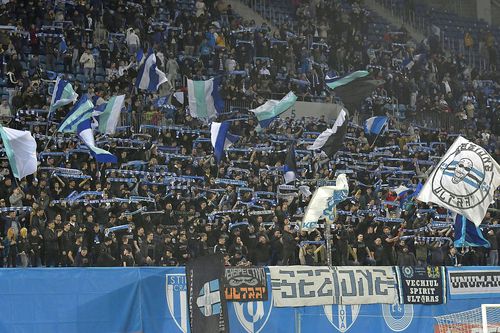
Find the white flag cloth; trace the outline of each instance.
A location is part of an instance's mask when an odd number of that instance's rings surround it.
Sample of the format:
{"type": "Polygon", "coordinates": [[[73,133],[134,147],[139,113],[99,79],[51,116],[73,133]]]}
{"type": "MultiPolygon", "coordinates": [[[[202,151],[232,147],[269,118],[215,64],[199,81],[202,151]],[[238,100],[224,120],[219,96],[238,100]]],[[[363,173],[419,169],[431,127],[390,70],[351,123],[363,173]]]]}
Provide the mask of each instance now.
{"type": "Polygon", "coordinates": [[[37,158],[36,151],[37,145],[35,140],[29,131],[23,131],[0,126],[0,133],[11,168],[14,175],[19,180],[28,175],[35,173],[37,169],[37,158]]]}
{"type": "Polygon", "coordinates": [[[345,174],[341,174],[337,177],[335,186],[324,186],[317,188],[312,197],[303,217],[301,229],[304,230],[311,230],[317,227],[318,218],[327,214],[326,218],[331,221],[333,221],[336,204],[346,199],[348,194],[349,187],[347,178],[345,174]]]}
{"type": "Polygon", "coordinates": [[[464,216],[477,226],[481,224],[489,206],[494,200],[495,189],[500,185],[500,166],[488,153],[485,149],[462,137],[458,137],[450,148],[439,162],[424,185],[417,199],[426,202],[433,202],[454,212],[464,216]]]}

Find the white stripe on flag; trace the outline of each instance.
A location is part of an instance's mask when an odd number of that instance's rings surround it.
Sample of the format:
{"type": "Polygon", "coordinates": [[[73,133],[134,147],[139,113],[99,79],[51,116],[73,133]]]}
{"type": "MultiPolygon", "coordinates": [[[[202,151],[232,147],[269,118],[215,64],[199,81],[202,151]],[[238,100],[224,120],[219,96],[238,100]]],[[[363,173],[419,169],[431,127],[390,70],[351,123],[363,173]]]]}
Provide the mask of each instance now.
{"type": "Polygon", "coordinates": [[[347,113],[346,113],[345,109],[342,109],[339,114],[332,128],[331,129],[329,128],[322,132],[316,139],[313,143],[313,144],[307,147],[308,150],[314,150],[321,149],[327,141],[331,135],[335,134],[338,130],[344,123],[346,120],[347,113]]]}

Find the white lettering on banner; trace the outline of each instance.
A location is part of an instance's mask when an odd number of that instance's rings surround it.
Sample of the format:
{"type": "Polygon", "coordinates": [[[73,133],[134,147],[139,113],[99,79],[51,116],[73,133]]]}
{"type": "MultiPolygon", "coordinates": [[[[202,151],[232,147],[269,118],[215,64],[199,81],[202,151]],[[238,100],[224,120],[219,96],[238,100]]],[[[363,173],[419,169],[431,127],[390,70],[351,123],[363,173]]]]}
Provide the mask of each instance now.
{"type": "Polygon", "coordinates": [[[327,305],[333,303],[333,298],[332,271],[327,267],[300,266],[280,267],[273,267],[269,267],[271,275],[271,281],[273,293],[273,302],[276,307],[293,307],[304,306],[327,305]]]}
{"type": "Polygon", "coordinates": [[[468,296],[479,295],[477,296],[488,294],[500,294],[500,272],[497,270],[470,270],[462,271],[458,270],[454,271],[449,269],[448,272],[449,280],[450,296],[468,296]]]}
{"type": "Polygon", "coordinates": [[[340,304],[372,304],[376,303],[383,304],[394,304],[397,300],[395,279],[392,267],[363,268],[357,267],[336,267],[332,269],[325,267],[296,266],[288,267],[269,267],[271,275],[274,305],[278,307],[291,306],[289,307],[340,304]]]}
{"type": "Polygon", "coordinates": [[[335,294],[341,296],[337,303],[344,304],[392,304],[397,302],[396,282],[392,267],[379,267],[373,268],[369,267],[363,268],[355,266],[351,267],[335,267],[333,271],[333,277],[335,289],[335,294]]]}

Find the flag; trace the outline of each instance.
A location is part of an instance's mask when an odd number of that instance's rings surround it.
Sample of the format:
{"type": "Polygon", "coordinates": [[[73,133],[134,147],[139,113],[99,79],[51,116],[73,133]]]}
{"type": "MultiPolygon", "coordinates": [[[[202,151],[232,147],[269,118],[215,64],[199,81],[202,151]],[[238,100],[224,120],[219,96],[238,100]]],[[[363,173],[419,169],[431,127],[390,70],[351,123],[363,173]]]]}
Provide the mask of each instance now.
{"type": "Polygon", "coordinates": [[[84,95],[73,107],[71,111],[67,114],[65,118],[59,127],[58,132],[76,133],[78,124],[84,120],[90,118],[94,109],[94,105],[88,97],[87,95],[84,95]]]}
{"type": "Polygon", "coordinates": [[[370,77],[368,71],[357,71],[340,78],[336,78],[333,82],[327,82],[327,86],[332,89],[335,93],[342,101],[347,108],[351,110],[358,108],[362,101],[373,92],[374,89],[385,82],[382,80],[375,80],[370,77]]]}
{"type": "Polygon", "coordinates": [[[96,107],[93,113],[97,120],[99,124],[97,128],[100,133],[109,134],[114,134],[120,117],[122,107],[123,107],[125,96],[126,95],[112,96],[107,102],[103,103],[96,107]]]}
{"type": "Polygon", "coordinates": [[[35,173],[37,169],[37,157],[36,153],[37,143],[29,131],[23,131],[0,126],[0,133],[13,174],[19,180],[28,175],[35,173]]]}
{"type": "Polygon", "coordinates": [[[188,100],[190,113],[193,118],[201,118],[206,120],[215,119],[218,113],[222,112],[224,108],[224,102],[219,93],[220,78],[213,78],[203,81],[198,81],[188,80],[187,86],[188,90],[188,100]]]}
{"type": "Polygon", "coordinates": [[[285,161],[284,171],[284,175],[285,183],[287,184],[295,180],[296,179],[297,165],[296,166],[295,148],[293,144],[292,144],[287,153],[285,161]]]}
{"type": "Polygon", "coordinates": [[[63,79],[59,76],[56,80],[54,88],[52,93],[51,106],[50,104],[48,119],[50,120],[53,112],[60,107],[66,105],[70,103],[74,103],[78,100],[78,95],[73,89],[72,85],[67,81],[63,79]]]}
{"type": "Polygon", "coordinates": [[[455,247],[465,247],[469,246],[474,247],[485,247],[489,248],[491,245],[484,237],[481,230],[471,221],[459,214],[454,214],[454,239],[455,237],[454,244],[455,247]]]}
{"type": "Polygon", "coordinates": [[[411,190],[411,189],[405,186],[401,185],[400,186],[392,190],[396,193],[398,200],[404,198],[408,195],[411,190]]]}
{"type": "Polygon", "coordinates": [[[140,49],[136,52],[136,60],[140,67],[141,64],[142,66],[142,61],[144,57],[144,52],[142,48],[138,48],[140,49]]]}
{"type": "Polygon", "coordinates": [[[325,152],[325,154],[331,158],[339,149],[343,147],[345,135],[346,135],[348,124],[348,115],[346,110],[342,108],[332,128],[327,129],[319,135],[311,146],[307,147],[308,150],[315,150],[320,149],[325,152]]]}
{"type": "Polygon", "coordinates": [[[59,52],[63,54],[65,54],[66,53],[68,48],[67,45],[67,44],[64,37],[62,37],[60,42],[59,45],[59,52]]]}
{"type": "Polygon", "coordinates": [[[388,121],[388,117],[384,116],[376,116],[374,117],[369,118],[365,121],[364,128],[364,132],[367,134],[379,135],[385,128],[386,130],[386,125],[388,121]]]}
{"type": "Polygon", "coordinates": [[[356,71],[343,77],[341,77],[336,75],[334,76],[328,74],[325,76],[325,80],[326,84],[330,89],[334,89],[341,86],[348,84],[358,79],[365,77],[369,75],[369,71],[356,71]]]}
{"type": "Polygon", "coordinates": [[[334,221],[336,213],[336,205],[347,198],[349,189],[347,178],[345,174],[341,174],[337,177],[335,186],[323,186],[316,189],[305,211],[301,227],[302,230],[309,230],[314,229],[317,225],[318,219],[323,216],[330,222],[334,221]]]}
{"type": "Polygon", "coordinates": [[[488,153],[484,148],[459,136],[438,163],[424,185],[417,199],[424,202],[432,202],[464,216],[477,226],[481,224],[489,206],[494,200],[494,192],[500,184],[500,166],[488,153]]]}
{"type": "Polygon", "coordinates": [[[235,142],[237,141],[238,137],[228,132],[231,124],[228,120],[221,123],[215,122],[211,122],[211,142],[214,149],[214,154],[216,158],[217,164],[221,161],[224,150],[231,146],[235,142]]]}
{"type": "Polygon", "coordinates": [[[209,255],[189,260],[186,265],[187,291],[189,303],[191,333],[217,332],[222,333],[229,331],[229,326],[227,314],[227,303],[223,294],[224,288],[223,282],[225,274],[224,261],[222,254],[217,254],[213,255],[209,255]]]}
{"type": "Polygon", "coordinates": [[[150,92],[156,92],[161,84],[167,82],[167,78],[165,74],[157,68],[156,61],[156,57],[154,52],[150,51],[150,52],[142,65],[140,66],[136,81],[136,87],[142,90],[146,90],[150,92]]]}
{"type": "Polygon", "coordinates": [[[248,110],[254,113],[258,120],[261,128],[265,128],[269,126],[271,122],[281,114],[286,111],[294,105],[298,97],[291,91],[280,100],[269,100],[262,105],[254,109],[248,110]]]}
{"type": "Polygon", "coordinates": [[[93,155],[97,162],[105,163],[109,162],[113,163],[117,163],[117,157],[107,151],[96,146],[93,131],[91,124],[91,119],[87,118],[79,123],[77,127],[77,133],[78,135],[90,150],[91,154],[93,155]]]}

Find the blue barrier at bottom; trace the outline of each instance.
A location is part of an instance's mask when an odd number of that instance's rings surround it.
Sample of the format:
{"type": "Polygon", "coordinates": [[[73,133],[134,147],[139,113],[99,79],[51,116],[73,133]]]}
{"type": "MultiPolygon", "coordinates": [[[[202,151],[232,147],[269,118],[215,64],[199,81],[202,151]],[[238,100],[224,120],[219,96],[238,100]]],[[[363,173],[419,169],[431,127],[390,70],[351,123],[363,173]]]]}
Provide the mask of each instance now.
{"type": "MultiPolygon", "coordinates": [[[[34,269],[0,269],[0,332],[109,332],[189,332],[189,317],[184,268],[144,268],[34,269]]],[[[285,308],[272,307],[272,292],[266,302],[228,303],[230,328],[231,333],[290,332],[402,332],[420,333],[438,332],[436,317],[455,313],[480,307],[481,303],[499,303],[498,298],[449,300],[445,305],[396,305],[382,304],[360,305],[337,305],[285,308]]]]}

